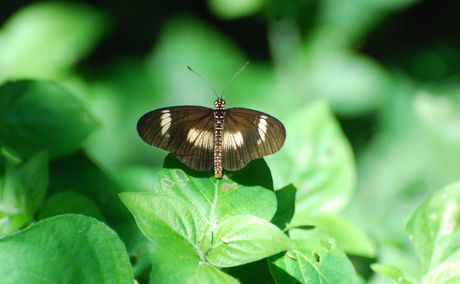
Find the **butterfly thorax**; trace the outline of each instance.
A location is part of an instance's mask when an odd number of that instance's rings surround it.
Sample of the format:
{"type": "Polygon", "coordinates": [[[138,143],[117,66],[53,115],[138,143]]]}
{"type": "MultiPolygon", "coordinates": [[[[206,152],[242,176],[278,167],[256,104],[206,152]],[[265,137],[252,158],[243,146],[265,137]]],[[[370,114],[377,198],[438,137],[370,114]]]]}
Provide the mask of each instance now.
{"type": "Polygon", "coordinates": [[[213,155],[214,157],[213,162],[214,174],[216,178],[222,178],[222,157],[223,133],[224,121],[225,101],[220,97],[214,101],[214,106],[215,106],[213,111],[214,117],[214,144],[213,155]]]}

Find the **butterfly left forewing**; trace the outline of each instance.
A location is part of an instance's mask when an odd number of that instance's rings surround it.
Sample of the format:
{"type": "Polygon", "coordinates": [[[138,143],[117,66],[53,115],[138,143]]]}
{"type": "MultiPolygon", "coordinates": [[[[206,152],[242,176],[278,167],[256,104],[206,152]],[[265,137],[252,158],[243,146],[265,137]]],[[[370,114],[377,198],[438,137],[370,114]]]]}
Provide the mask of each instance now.
{"type": "Polygon", "coordinates": [[[154,110],[142,116],[138,122],[137,127],[140,137],[149,144],[163,149],[173,153],[183,162],[190,167],[197,170],[210,170],[212,167],[212,156],[214,144],[214,129],[212,113],[212,109],[199,106],[177,106],[154,110]]]}
{"type": "Polygon", "coordinates": [[[225,111],[224,124],[223,147],[223,165],[224,169],[234,171],[242,168],[250,161],[276,152],[283,146],[285,139],[285,130],[283,125],[275,118],[267,114],[249,109],[241,108],[230,108],[225,111]]]}

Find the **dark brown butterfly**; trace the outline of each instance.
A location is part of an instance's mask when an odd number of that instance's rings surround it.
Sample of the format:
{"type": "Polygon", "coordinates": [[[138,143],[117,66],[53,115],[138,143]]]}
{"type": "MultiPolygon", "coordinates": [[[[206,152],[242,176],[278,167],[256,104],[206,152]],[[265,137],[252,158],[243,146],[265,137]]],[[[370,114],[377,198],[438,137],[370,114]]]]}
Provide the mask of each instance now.
{"type": "Polygon", "coordinates": [[[277,152],[282,146],[285,140],[285,129],[281,122],[267,114],[250,109],[240,108],[225,109],[225,101],[219,96],[214,103],[214,109],[200,106],[177,106],[158,109],[147,113],[140,118],[137,125],[137,129],[141,138],[147,143],[173,153],[184,163],[191,168],[201,171],[214,169],[215,178],[221,178],[223,169],[231,171],[239,170],[252,160],[277,152]]]}

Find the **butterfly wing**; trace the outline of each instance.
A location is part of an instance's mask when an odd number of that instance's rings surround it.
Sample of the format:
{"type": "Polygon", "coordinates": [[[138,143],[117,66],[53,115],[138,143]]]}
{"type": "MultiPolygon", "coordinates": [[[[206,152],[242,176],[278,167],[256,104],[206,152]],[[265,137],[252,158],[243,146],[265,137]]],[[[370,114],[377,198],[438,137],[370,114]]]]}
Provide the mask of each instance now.
{"type": "Polygon", "coordinates": [[[225,111],[224,122],[223,145],[223,168],[229,170],[234,171],[242,168],[250,161],[276,152],[283,146],[285,139],[285,129],[281,122],[275,118],[267,114],[249,109],[241,108],[230,108],[225,111]]]}
{"type": "Polygon", "coordinates": [[[143,115],[138,121],[137,128],[140,137],[147,143],[173,153],[183,162],[191,168],[203,171],[212,169],[212,162],[214,143],[214,132],[213,111],[209,108],[198,106],[177,106],[154,110],[143,115]]]}

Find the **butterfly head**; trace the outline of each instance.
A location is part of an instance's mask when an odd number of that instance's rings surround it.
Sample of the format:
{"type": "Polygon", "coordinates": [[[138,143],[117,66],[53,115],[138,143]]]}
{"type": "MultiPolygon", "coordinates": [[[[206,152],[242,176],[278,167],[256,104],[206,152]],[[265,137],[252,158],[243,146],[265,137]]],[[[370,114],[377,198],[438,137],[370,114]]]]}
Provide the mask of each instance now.
{"type": "Polygon", "coordinates": [[[215,109],[224,109],[226,101],[225,103],[225,101],[222,97],[218,97],[214,102],[215,109]]]}

